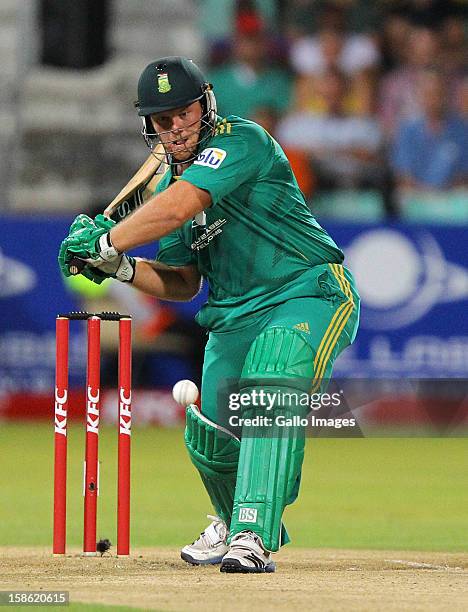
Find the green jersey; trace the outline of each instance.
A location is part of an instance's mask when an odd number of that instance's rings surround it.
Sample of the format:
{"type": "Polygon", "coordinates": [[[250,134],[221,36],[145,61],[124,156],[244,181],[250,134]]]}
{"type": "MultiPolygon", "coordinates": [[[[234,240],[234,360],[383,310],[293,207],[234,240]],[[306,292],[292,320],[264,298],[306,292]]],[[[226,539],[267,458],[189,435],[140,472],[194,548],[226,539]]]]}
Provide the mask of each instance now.
{"type": "MultiPolygon", "coordinates": [[[[196,265],[200,272],[209,282],[209,298],[197,316],[197,323],[214,331],[232,330],[248,325],[252,317],[293,298],[315,296],[317,275],[313,268],[324,263],[341,263],[345,256],[323,228],[315,220],[306,204],[287,159],[279,144],[259,125],[235,116],[229,116],[218,121],[215,133],[193,163],[179,178],[211,193],[212,203],[207,210],[160,240],[158,260],[171,266],[196,265]]],[[[176,178],[169,169],[158,185],[156,192],[164,191],[176,178]]]]}

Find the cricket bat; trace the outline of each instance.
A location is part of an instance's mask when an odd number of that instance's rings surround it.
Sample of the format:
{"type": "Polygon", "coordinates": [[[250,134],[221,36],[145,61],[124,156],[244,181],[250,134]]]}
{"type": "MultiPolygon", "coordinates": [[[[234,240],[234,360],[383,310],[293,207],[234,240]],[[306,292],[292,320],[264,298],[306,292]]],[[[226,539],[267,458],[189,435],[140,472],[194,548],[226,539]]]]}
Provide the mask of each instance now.
{"type": "MultiPolygon", "coordinates": [[[[163,161],[166,157],[165,151],[162,144],[158,144],[150,155],[130,180],[105,209],[103,214],[109,218],[117,222],[121,221],[152,197],[155,189],[168,167],[167,162],[163,161]]],[[[77,275],[83,270],[86,264],[82,259],[75,257],[69,262],[69,270],[72,275],[77,275]]]]}
{"type": "Polygon", "coordinates": [[[106,208],[103,214],[117,222],[122,220],[137,208],[146,202],[153,194],[155,188],[168,168],[168,164],[164,161],[166,154],[162,144],[158,144],[150,155],[135,174],[106,208]]]}

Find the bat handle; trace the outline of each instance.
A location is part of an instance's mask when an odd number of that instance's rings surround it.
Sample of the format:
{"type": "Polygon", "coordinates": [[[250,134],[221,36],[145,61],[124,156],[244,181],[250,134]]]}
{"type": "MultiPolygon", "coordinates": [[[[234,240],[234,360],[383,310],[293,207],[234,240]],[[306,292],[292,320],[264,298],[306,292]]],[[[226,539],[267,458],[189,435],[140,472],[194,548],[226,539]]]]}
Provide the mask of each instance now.
{"type": "Polygon", "coordinates": [[[87,262],[77,257],[73,257],[75,258],[72,258],[68,265],[68,269],[71,275],[76,275],[80,274],[87,264],[87,262]]]}

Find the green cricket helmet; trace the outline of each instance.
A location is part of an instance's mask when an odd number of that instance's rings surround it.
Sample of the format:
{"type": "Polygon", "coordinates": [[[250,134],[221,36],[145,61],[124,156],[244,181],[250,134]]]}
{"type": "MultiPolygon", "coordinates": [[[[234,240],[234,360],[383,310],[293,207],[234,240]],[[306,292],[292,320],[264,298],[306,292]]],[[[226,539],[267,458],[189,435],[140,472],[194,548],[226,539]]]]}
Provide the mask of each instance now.
{"type": "Polygon", "coordinates": [[[134,104],[143,123],[142,134],[148,146],[152,149],[159,140],[159,135],[154,129],[150,116],[155,113],[186,107],[196,101],[200,101],[203,109],[198,152],[200,145],[212,135],[216,124],[216,101],[211,87],[199,67],[190,59],[178,56],[169,56],[152,62],[143,70],[138,83],[138,101],[134,104]]]}

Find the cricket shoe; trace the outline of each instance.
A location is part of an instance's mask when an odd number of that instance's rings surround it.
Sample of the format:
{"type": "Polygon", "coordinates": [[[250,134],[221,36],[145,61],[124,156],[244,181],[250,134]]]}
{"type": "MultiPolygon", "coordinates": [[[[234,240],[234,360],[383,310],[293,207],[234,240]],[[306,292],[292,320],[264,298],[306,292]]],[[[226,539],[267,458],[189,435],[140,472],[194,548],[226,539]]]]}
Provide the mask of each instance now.
{"type": "Polygon", "coordinates": [[[208,519],[212,519],[212,523],[200,534],[199,538],[191,544],[184,547],[181,551],[181,558],[188,563],[195,565],[204,565],[219,564],[229,549],[226,543],[228,532],[225,522],[217,516],[207,515],[208,519]]]}
{"type": "Polygon", "coordinates": [[[276,566],[271,557],[271,553],[264,548],[261,537],[251,531],[246,530],[234,535],[231,541],[230,548],[223,558],[220,569],[221,572],[236,573],[268,573],[275,572],[276,566]]]}

